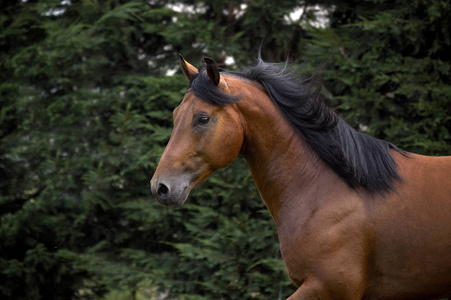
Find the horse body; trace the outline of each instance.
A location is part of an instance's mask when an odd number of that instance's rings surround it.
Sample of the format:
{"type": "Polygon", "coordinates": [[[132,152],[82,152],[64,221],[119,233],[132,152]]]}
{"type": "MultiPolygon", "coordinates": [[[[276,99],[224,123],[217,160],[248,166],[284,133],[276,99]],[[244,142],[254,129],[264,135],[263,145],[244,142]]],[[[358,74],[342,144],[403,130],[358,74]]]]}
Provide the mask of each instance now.
{"type": "MultiPolygon", "coordinates": [[[[217,89],[232,95],[240,94],[240,99],[225,105],[216,105],[197,99],[195,90],[189,90],[181,104],[174,112],[175,125],[173,133],[151,183],[153,193],[159,202],[166,205],[180,205],[185,201],[190,190],[217,169],[227,166],[239,154],[244,156],[260,193],[277,226],[281,252],[289,277],[299,289],[288,299],[425,299],[451,296],[451,157],[428,157],[389,150],[401,179],[395,181],[392,190],[381,193],[372,192],[363,186],[353,186],[327,164],[273,103],[266,88],[259,84],[236,76],[221,75],[209,60],[206,73],[217,89]]],[[[191,82],[199,71],[182,60],[182,69],[191,82]]]]}
{"type": "Polygon", "coordinates": [[[389,298],[393,293],[399,299],[417,299],[422,297],[426,299],[445,297],[451,295],[451,224],[450,220],[451,206],[451,159],[447,157],[429,157],[412,154],[406,157],[395,155],[403,181],[391,196],[377,201],[372,211],[371,223],[377,239],[374,245],[374,265],[373,270],[378,270],[372,289],[376,291],[379,286],[386,291],[381,298],[389,298]]]}
{"type": "MultiPolygon", "coordinates": [[[[424,293],[424,297],[443,296],[451,289],[451,185],[442,179],[451,177],[451,159],[447,157],[428,157],[411,154],[407,157],[393,151],[403,181],[398,183],[396,191],[388,197],[368,195],[364,189],[354,190],[347,185],[312,152],[288,123],[280,124],[280,113],[258,88],[250,86],[247,93],[259,97],[259,103],[246,103],[246,96],[237,104],[246,119],[259,126],[247,125],[242,153],[245,157],[257,186],[277,226],[281,250],[290,278],[297,286],[308,285],[310,279],[317,284],[319,290],[324,289],[324,298],[411,299],[424,293]],[[334,287],[343,285],[340,292],[325,285],[335,280],[334,287]],[[279,124],[273,124],[270,120],[279,120],[279,124]],[[291,181],[287,179],[286,173],[290,174],[291,181]],[[258,118],[266,119],[259,123],[258,118]]],[[[313,286],[311,292],[300,289],[294,299],[309,299],[306,295],[320,293],[313,286]]]]}

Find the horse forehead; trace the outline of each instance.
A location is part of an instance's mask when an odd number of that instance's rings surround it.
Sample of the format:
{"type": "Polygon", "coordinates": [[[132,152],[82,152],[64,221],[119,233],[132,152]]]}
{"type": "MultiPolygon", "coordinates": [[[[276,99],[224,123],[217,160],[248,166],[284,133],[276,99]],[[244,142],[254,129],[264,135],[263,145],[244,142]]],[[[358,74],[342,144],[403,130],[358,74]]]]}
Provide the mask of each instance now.
{"type": "Polygon", "coordinates": [[[174,111],[174,116],[187,114],[188,113],[194,114],[199,111],[210,112],[217,110],[217,107],[204,101],[203,101],[195,96],[192,92],[188,91],[185,95],[182,101],[179,105],[174,111]]]}

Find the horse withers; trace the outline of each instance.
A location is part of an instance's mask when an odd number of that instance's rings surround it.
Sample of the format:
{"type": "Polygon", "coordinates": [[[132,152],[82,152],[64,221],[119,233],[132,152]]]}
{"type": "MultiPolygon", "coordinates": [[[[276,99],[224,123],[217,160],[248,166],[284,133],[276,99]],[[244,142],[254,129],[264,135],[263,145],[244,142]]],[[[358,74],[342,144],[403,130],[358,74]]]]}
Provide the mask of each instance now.
{"type": "Polygon", "coordinates": [[[428,157],[406,152],[387,142],[359,133],[343,121],[327,104],[313,80],[299,77],[284,64],[265,63],[260,58],[257,65],[242,72],[220,73],[217,64],[211,59],[205,58],[206,67],[199,70],[180,57],[181,69],[191,84],[181,103],[174,111],[174,129],[151,182],[152,193],[161,204],[170,206],[181,205],[185,202],[191,189],[216,170],[228,166],[239,154],[245,157],[257,187],[277,226],[281,252],[288,275],[298,289],[289,299],[427,299],[451,296],[451,157],[428,157]]]}

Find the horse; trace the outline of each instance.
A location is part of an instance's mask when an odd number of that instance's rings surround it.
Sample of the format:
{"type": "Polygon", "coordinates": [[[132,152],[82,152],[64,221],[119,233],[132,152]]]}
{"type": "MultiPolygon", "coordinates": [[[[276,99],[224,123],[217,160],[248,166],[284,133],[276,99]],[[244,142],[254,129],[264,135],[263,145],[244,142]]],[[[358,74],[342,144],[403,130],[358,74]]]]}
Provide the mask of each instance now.
{"type": "Polygon", "coordinates": [[[353,129],[331,107],[314,77],[301,76],[285,63],[267,63],[259,57],[256,65],[239,72],[223,72],[212,58],[205,58],[205,65],[198,70],[180,55],[180,67],[189,82],[189,87],[180,104],[173,112],[174,128],[151,181],[151,191],[159,203],[166,206],[179,206],[185,202],[191,189],[218,169],[226,167],[239,155],[244,157],[260,194],[276,225],[282,258],[285,264],[287,274],[298,289],[287,299],[421,299],[451,297],[451,157],[429,157],[407,152],[388,142],[368,136],[353,129]]]}

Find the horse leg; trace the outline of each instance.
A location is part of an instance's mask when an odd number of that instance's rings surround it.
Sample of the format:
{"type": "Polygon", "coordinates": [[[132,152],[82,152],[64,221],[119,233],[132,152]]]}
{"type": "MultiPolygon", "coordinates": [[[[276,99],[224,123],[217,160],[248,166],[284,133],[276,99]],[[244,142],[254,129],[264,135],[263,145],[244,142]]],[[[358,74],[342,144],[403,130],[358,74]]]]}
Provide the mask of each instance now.
{"type": "Polygon", "coordinates": [[[286,300],[304,300],[308,299],[310,300],[331,299],[330,295],[328,295],[322,286],[322,285],[319,281],[310,279],[306,281],[299,286],[295,293],[294,293],[286,300]]]}
{"type": "Polygon", "coordinates": [[[351,282],[347,282],[347,284],[339,283],[326,285],[318,279],[314,278],[309,278],[299,286],[295,293],[294,293],[286,300],[310,300],[343,299],[358,300],[362,299],[364,292],[364,287],[360,284],[352,284],[351,282]]]}

